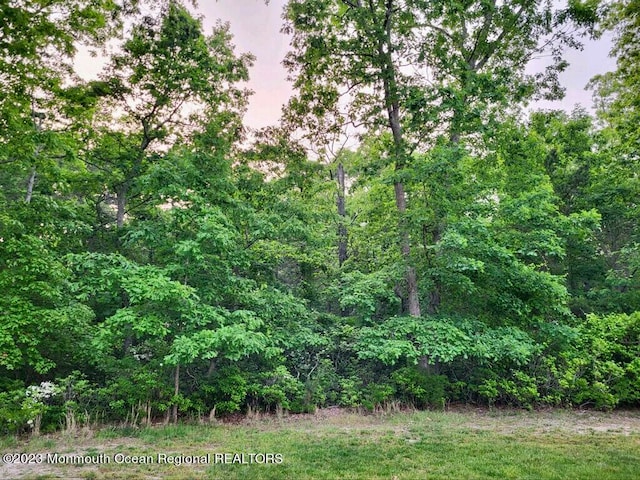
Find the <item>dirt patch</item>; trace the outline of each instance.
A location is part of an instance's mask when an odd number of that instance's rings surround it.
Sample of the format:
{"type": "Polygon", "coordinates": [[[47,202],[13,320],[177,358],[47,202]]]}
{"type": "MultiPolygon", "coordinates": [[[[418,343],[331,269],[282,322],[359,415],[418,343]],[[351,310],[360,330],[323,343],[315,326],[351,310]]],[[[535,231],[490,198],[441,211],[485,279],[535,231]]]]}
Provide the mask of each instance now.
{"type": "Polygon", "coordinates": [[[510,433],[517,430],[529,430],[533,432],[549,432],[553,431],[571,433],[608,432],[629,434],[640,433],[640,410],[620,410],[612,412],[605,412],[589,410],[572,410],[550,409],[531,411],[519,409],[495,409],[454,405],[444,411],[418,412],[411,410],[397,411],[389,414],[364,412],[352,409],[338,408],[320,409],[311,414],[288,414],[281,416],[266,414],[255,415],[251,418],[236,416],[229,423],[260,428],[275,428],[283,426],[321,425],[326,426],[379,427],[387,428],[389,422],[416,413],[415,421],[437,421],[444,416],[449,417],[446,423],[452,423],[461,428],[475,428],[510,433]]]}
{"type": "Polygon", "coordinates": [[[525,430],[535,433],[552,433],[550,432],[573,434],[584,434],[598,432],[602,433],[631,434],[640,434],[640,410],[621,410],[613,412],[602,412],[590,410],[555,410],[551,409],[531,412],[521,410],[501,409],[488,409],[459,407],[454,411],[462,416],[461,426],[465,425],[472,428],[509,433],[525,430]]]}

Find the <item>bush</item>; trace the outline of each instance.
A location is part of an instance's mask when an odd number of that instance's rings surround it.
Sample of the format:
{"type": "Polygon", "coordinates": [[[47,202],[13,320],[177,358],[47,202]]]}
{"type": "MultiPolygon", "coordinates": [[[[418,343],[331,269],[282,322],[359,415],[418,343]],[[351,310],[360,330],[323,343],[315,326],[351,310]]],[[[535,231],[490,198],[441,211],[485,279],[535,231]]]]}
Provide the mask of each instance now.
{"type": "Polygon", "coordinates": [[[430,374],[423,370],[417,367],[404,367],[392,373],[391,377],[396,387],[399,398],[403,402],[419,408],[428,407],[444,407],[446,397],[445,393],[449,383],[446,376],[430,374]]]}
{"type": "Polygon", "coordinates": [[[339,397],[339,405],[343,407],[358,407],[361,403],[361,392],[359,387],[360,381],[356,378],[340,378],[339,383],[340,390],[339,397]]]}
{"type": "MultiPolygon", "coordinates": [[[[148,366],[125,371],[121,375],[107,381],[106,386],[98,390],[95,399],[95,409],[96,415],[100,409],[105,409],[108,418],[130,424],[136,425],[140,422],[144,422],[157,413],[165,413],[172,403],[173,389],[164,381],[162,369],[155,370],[148,366]]],[[[81,395],[80,399],[89,400],[86,396],[81,395]]]]}
{"type": "Polygon", "coordinates": [[[305,388],[303,384],[297,379],[293,377],[286,367],[281,365],[271,371],[258,374],[253,376],[253,381],[249,384],[248,389],[249,393],[248,398],[249,405],[255,409],[265,409],[266,411],[291,410],[293,409],[297,410],[303,401],[305,388]]]}
{"type": "Polygon", "coordinates": [[[24,388],[20,382],[14,382],[11,390],[0,393],[0,434],[12,434],[28,432],[39,434],[41,430],[48,431],[57,428],[57,415],[46,415],[50,413],[55,413],[56,407],[56,402],[60,396],[60,387],[52,382],[42,382],[38,385],[34,385],[24,388]]]}
{"type": "Polygon", "coordinates": [[[567,355],[566,366],[560,376],[559,385],[571,404],[585,406],[589,405],[602,409],[612,409],[619,405],[637,405],[640,400],[640,311],[632,314],[612,314],[604,316],[589,315],[578,328],[579,340],[577,347],[567,355]]]}
{"type": "Polygon", "coordinates": [[[490,378],[484,380],[478,387],[478,394],[491,405],[497,403],[505,405],[518,406],[529,408],[533,407],[540,397],[537,386],[536,379],[521,371],[515,371],[507,378],[502,377],[490,378]]]}
{"type": "Polygon", "coordinates": [[[362,406],[372,411],[383,407],[393,400],[394,396],[396,393],[396,389],[394,385],[386,383],[370,383],[363,389],[362,396],[362,406]]]}
{"type": "Polygon", "coordinates": [[[216,371],[206,384],[201,387],[200,393],[204,400],[204,404],[211,408],[215,408],[216,413],[221,414],[228,414],[238,412],[243,408],[248,392],[248,383],[247,379],[237,367],[233,366],[223,367],[216,371]]]}

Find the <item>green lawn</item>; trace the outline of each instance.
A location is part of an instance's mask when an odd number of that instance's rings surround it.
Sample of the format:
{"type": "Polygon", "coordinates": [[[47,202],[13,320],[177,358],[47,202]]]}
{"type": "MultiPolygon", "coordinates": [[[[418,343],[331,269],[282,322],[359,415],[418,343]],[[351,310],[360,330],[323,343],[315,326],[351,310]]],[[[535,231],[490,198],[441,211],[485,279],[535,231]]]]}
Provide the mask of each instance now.
{"type": "MultiPolygon", "coordinates": [[[[6,438],[0,441],[2,453],[26,453],[35,464],[0,465],[0,478],[154,479],[159,478],[188,479],[429,479],[555,479],[636,480],[640,475],[640,412],[611,413],[555,411],[539,412],[465,410],[460,412],[422,412],[375,416],[364,416],[329,410],[314,415],[256,419],[238,424],[184,425],[143,429],[104,429],[94,433],[62,434],[26,440],[6,438]],[[91,455],[97,459],[110,459],[97,465],[51,464],[54,452],[61,459],[69,459],[73,455],[91,455]],[[174,455],[174,462],[188,456],[203,456],[212,463],[201,465],[158,463],[174,455]],[[244,461],[253,463],[214,463],[223,453],[244,454],[244,461]],[[126,460],[149,460],[148,464],[118,463],[126,460]],[[268,457],[274,463],[264,464],[268,457]]],[[[226,461],[243,461],[240,456],[228,455],[226,461]]]]}

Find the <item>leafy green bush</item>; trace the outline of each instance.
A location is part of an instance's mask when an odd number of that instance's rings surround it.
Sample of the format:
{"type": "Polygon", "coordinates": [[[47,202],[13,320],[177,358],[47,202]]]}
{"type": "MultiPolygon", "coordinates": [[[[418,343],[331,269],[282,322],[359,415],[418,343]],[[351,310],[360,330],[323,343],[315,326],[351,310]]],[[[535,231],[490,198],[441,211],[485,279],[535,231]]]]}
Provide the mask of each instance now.
{"type": "Polygon", "coordinates": [[[0,434],[4,435],[18,433],[26,428],[29,417],[28,413],[24,411],[23,407],[24,393],[24,387],[17,389],[13,389],[0,393],[0,434]]]}
{"type": "Polygon", "coordinates": [[[340,376],[331,360],[327,358],[320,358],[314,371],[308,375],[304,383],[305,391],[303,405],[299,405],[304,412],[310,411],[313,412],[316,406],[319,407],[338,404],[341,390],[340,385],[340,376]]]}
{"type": "Polygon", "coordinates": [[[446,376],[430,374],[423,370],[417,367],[404,367],[392,373],[391,378],[395,384],[400,400],[406,403],[419,407],[443,407],[445,402],[446,396],[445,392],[449,382],[446,376]]]}
{"type": "Polygon", "coordinates": [[[205,385],[201,386],[201,393],[205,400],[205,404],[215,409],[216,413],[221,414],[227,414],[241,411],[245,404],[245,400],[248,393],[248,382],[246,377],[237,366],[224,366],[215,372],[205,385]]]}
{"type": "Polygon", "coordinates": [[[370,410],[375,410],[385,406],[388,402],[392,401],[396,392],[396,388],[394,385],[387,383],[371,383],[362,389],[362,406],[370,410]]]}
{"type": "Polygon", "coordinates": [[[477,389],[480,396],[492,405],[497,403],[499,404],[532,408],[538,400],[540,396],[537,388],[536,379],[521,371],[513,371],[510,377],[504,377],[488,378],[481,383],[477,389]]]}
{"type": "Polygon", "coordinates": [[[349,378],[341,378],[339,381],[340,390],[339,397],[339,405],[345,407],[356,407],[361,405],[361,392],[359,386],[360,381],[356,378],[351,377],[349,378]]]}
{"type": "Polygon", "coordinates": [[[632,314],[612,314],[604,316],[590,315],[578,326],[579,338],[577,347],[568,353],[565,367],[560,375],[559,385],[571,404],[606,409],[610,409],[620,405],[634,405],[640,402],[640,311],[632,314]]]}
{"type": "Polygon", "coordinates": [[[470,353],[471,345],[471,339],[469,335],[458,327],[454,319],[443,317],[420,318],[416,317],[392,317],[373,327],[365,327],[361,329],[356,349],[360,359],[370,359],[379,361],[386,365],[395,365],[402,360],[415,364],[422,358],[427,357],[432,361],[447,363],[457,358],[466,356],[470,353]]]}
{"type": "MultiPolygon", "coordinates": [[[[123,366],[128,365],[130,369],[123,372],[107,381],[105,386],[97,391],[94,401],[96,406],[92,409],[97,416],[104,410],[107,419],[122,421],[128,424],[136,424],[157,414],[164,414],[169,408],[173,394],[171,386],[164,378],[165,371],[161,369],[155,369],[148,365],[141,366],[131,359],[127,362],[120,362],[123,366]]],[[[81,395],[80,398],[87,402],[89,399],[81,395]]]]}
{"type": "Polygon", "coordinates": [[[56,428],[57,417],[46,414],[54,411],[56,403],[60,396],[60,387],[54,383],[45,381],[37,385],[31,385],[26,388],[22,387],[20,382],[13,382],[12,389],[4,392],[0,393],[0,433],[7,434],[12,434],[26,432],[31,432],[38,434],[42,431],[48,431],[56,428]],[[53,416],[54,422],[50,421],[53,416]]]}
{"type": "Polygon", "coordinates": [[[281,365],[270,371],[258,374],[253,376],[253,380],[248,386],[248,396],[247,401],[252,408],[261,409],[268,411],[276,411],[279,409],[288,410],[292,410],[292,405],[297,407],[304,398],[304,385],[298,379],[294,378],[285,366],[281,365]]]}

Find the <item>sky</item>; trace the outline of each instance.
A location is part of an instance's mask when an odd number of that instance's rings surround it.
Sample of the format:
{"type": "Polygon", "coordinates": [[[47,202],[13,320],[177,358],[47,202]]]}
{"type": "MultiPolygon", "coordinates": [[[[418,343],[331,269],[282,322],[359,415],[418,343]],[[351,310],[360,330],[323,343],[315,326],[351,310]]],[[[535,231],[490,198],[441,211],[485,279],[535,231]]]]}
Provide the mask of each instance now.
{"type": "Polygon", "coordinates": [[[245,116],[245,122],[249,127],[258,128],[276,124],[280,118],[282,108],[292,93],[291,85],[286,81],[286,72],[281,63],[289,47],[289,38],[280,32],[282,23],[281,14],[286,0],[271,0],[267,6],[263,0],[200,0],[197,12],[204,16],[204,24],[205,32],[210,32],[218,19],[229,23],[237,53],[251,53],[257,58],[250,72],[250,80],[248,86],[253,92],[248,110],[245,116]]]}
{"type": "MultiPolygon", "coordinates": [[[[249,52],[257,58],[250,72],[250,79],[248,86],[253,92],[245,118],[245,124],[253,129],[276,124],[281,116],[281,109],[292,93],[291,85],[286,80],[286,72],[281,63],[289,47],[289,38],[280,32],[282,24],[281,14],[286,0],[271,0],[267,6],[263,0],[199,0],[197,13],[203,16],[203,24],[206,33],[210,32],[217,21],[229,22],[237,54],[249,52]]],[[[608,56],[611,45],[611,38],[606,36],[598,41],[586,41],[584,51],[569,51],[565,57],[571,65],[560,77],[561,83],[567,89],[565,99],[560,102],[539,102],[531,107],[535,108],[572,110],[577,103],[588,109],[592,106],[591,92],[584,89],[587,83],[594,75],[603,73],[615,69],[615,60],[608,56]]],[[[101,62],[82,53],[78,55],[77,64],[83,76],[88,77],[97,74],[101,62]]]]}
{"type": "MultiPolygon", "coordinates": [[[[280,116],[282,106],[286,103],[292,91],[290,85],[286,81],[286,73],[281,64],[289,45],[288,37],[279,32],[282,24],[281,13],[286,0],[271,0],[267,6],[263,0],[201,0],[198,11],[205,16],[205,27],[210,28],[218,18],[229,22],[238,52],[251,52],[258,58],[250,73],[251,79],[249,86],[254,92],[245,120],[248,125],[255,128],[277,123],[280,116]]],[[[572,110],[577,103],[588,109],[592,107],[592,93],[585,90],[585,86],[593,76],[615,69],[615,60],[608,56],[611,46],[611,36],[606,36],[598,41],[586,41],[583,51],[568,51],[566,57],[570,66],[560,77],[561,83],[566,89],[566,96],[562,102],[538,102],[533,108],[572,110]]]]}

